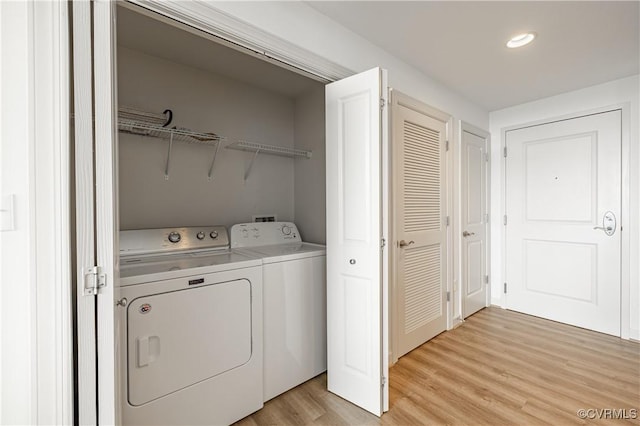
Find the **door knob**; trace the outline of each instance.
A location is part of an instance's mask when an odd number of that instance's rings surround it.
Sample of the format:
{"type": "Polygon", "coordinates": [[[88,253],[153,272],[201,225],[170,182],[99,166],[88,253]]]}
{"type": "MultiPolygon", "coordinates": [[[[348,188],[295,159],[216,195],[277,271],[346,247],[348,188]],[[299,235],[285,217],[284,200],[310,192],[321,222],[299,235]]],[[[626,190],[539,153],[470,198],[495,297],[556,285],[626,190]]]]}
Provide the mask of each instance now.
{"type": "Polygon", "coordinates": [[[401,240],[399,243],[399,247],[403,248],[404,247],[408,246],[415,243],[414,242],[413,240],[412,240],[407,243],[405,240],[401,240]]]}
{"type": "Polygon", "coordinates": [[[462,237],[466,237],[471,236],[476,234],[473,232],[469,232],[465,230],[462,235],[464,236],[462,237]]]}
{"type": "Polygon", "coordinates": [[[595,230],[600,230],[604,231],[606,235],[611,236],[615,233],[616,228],[617,224],[616,222],[616,218],[613,212],[607,211],[603,217],[603,226],[596,226],[592,228],[595,230]]]}

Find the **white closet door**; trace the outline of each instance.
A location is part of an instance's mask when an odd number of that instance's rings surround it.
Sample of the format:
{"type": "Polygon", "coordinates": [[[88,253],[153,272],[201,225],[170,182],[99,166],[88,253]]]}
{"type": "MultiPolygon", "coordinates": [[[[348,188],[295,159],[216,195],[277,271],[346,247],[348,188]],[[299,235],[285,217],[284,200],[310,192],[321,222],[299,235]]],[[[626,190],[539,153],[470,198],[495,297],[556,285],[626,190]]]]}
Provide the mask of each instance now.
{"type": "Polygon", "coordinates": [[[117,226],[115,144],[115,40],[115,3],[105,0],[73,2],[74,112],[75,142],[77,278],[78,400],[78,423],[83,425],[118,424],[118,389],[116,382],[115,296],[117,276],[116,262],[117,258],[116,248],[117,226]],[[85,290],[86,284],[99,280],[91,276],[95,266],[99,266],[100,281],[105,284],[96,295],[85,290]]]}
{"type": "Polygon", "coordinates": [[[507,308],[605,333],[620,336],[621,274],[621,112],[618,110],[509,131],[506,136],[507,153],[506,166],[506,292],[507,308]]]}
{"type": "Polygon", "coordinates": [[[463,319],[487,306],[488,273],[487,268],[488,237],[487,226],[487,166],[488,162],[487,151],[487,142],[488,134],[467,130],[463,122],[461,140],[461,187],[462,201],[461,205],[462,255],[462,269],[461,273],[462,285],[462,311],[463,319]]]}
{"type": "Polygon", "coordinates": [[[386,84],[385,71],[377,68],[328,85],[326,89],[327,239],[327,300],[328,390],[377,415],[382,415],[389,386],[382,384],[387,376],[386,365],[386,339],[383,320],[386,316],[385,298],[383,294],[383,271],[381,246],[383,197],[382,192],[384,131],[385,125],[381,109],[381,99],[386,98],[386,84]]]}
{"type": "Polygon", "coordinates": [[[447,257],[445,156],[446,152],[446,123],[397,102],[396,98],[403,95],[394,93],[394,107],[393,111],[394,129],[393,146],[395,193],[396,248],[397,252],[396,277],[398,324],[396,328],[398,341],[397,355],[402,356],[445,330],[447,321],[446,296],[447,257]]]}

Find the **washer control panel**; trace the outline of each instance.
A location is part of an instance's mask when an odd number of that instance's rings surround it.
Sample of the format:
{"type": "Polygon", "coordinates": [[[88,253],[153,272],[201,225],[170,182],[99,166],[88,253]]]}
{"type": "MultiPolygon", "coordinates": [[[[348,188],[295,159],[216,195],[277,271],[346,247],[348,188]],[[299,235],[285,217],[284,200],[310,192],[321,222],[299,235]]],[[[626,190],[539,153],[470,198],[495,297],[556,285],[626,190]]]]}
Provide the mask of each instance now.
{"type": "Polygon", "coordinates": [[[267,245],[271,245],[295,242],[302,242],[301,237],[295,224],[291,222],[257,222],[253,223],[244,223],[233,225],[230,230],[231,248],[253,247],[267,245]]]}
{"type": "Polygon", "coordinates": [[[229,238],[225,226],[206,226],[201,227],[163,228],[120,231],[120,256],[169,253],[181,251],[185,251],[225,249],[229,249],[229,238]]]}

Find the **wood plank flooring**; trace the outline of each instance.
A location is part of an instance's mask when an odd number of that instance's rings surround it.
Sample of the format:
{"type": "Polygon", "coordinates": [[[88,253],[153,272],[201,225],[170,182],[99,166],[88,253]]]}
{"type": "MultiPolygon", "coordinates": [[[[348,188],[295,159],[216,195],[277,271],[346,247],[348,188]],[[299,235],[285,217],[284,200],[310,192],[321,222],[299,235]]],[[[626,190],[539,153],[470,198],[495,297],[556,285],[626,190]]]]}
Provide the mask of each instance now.
{"type": "MultiPolygon", "coordinates": [[[[403,357],[390,369],[390,410],[379,418],[326,391],[326,374],[319,376],[266,403],[263,409],[237,423],[243,426],[258,425],[484,425],[640,424],[638,419],[610,419],[581,420],[576,413],[580,409],[626,409],[626,417],[632,417],[632,409],[640,411],[640,343],[630,341],[498,308],[487,308],[470,317],[458,328],[440,335],[403,357]]],[[[599,415],[592,411],[591,416],[599,415]]]]}

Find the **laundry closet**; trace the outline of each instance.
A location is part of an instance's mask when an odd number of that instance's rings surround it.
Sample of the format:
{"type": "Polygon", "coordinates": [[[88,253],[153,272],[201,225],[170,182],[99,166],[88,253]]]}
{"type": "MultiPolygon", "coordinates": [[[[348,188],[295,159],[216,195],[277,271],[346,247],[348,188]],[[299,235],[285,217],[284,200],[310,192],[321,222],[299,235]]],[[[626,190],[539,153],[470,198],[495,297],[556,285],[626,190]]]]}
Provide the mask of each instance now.
{"type": "Polygon", "coordinates": [[[230,424],[260,409],[265,402],[327,370],[326,318],[325,155],[324,84],[302,73],[275,64],[188,27],[131,6],[119,6],[117,16],[118,172],[120,277],[118,306],[121,413],[123,424],[230,424]]]}
{"type": "Polygon", "coordinates": [[[213,41],[214,37],[186,27],[161,21],[125,7],[118,7],[117,42],[118,105],[160,115],[172,116],[167,128],[176,128],[199,134],[184,143],[176,135],[171,143],[169,133],[156,138],[119,131],[119,217],[121,230],[178,226],[221,225],[228,227],[236,223],[251,222],[258,216],[274,217],[278,221],[291,221],[297,224],[304,241],[325,243],[324,84],[311,78],[213,41]],[[196,143],[212,133],[220,138],[196,143]],[[250,148],[237,149],[240,141],[250,148]]]}

